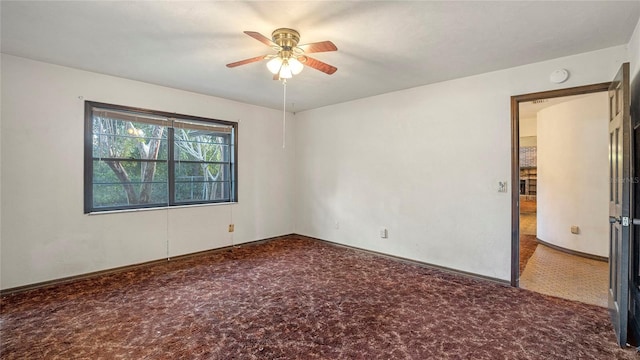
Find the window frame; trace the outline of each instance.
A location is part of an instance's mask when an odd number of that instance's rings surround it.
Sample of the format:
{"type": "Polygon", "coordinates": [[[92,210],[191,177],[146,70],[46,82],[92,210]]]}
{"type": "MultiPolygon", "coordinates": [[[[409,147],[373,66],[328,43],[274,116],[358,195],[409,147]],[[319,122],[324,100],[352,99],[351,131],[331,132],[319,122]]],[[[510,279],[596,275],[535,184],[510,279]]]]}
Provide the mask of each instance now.
{"type": "MultiPolygon", "coordinates": [[[[203,204],[225,204],[238,202],[238,122],[222,120],[167,112],[85,100],[84,139],[84,214],[124,210],[133,210],[154,208],[181,207],[203,204]],[[229,136],[228,146],[232,147],[229,152],[230,177],[229,182],[229,199],[215,200],[176,201],[175,196],[176,179],[175,174],[175,165],[178,160],[175,159],[175,146],[174,127],[168,121],[167,130],[167,187],[167,202],[160,204],[144,204],[102,207],[96,208],[93,204],[93,164],[94,160],[93,151],[93,108],[117,111],[121,111],[166,118],[172,120],[193,121],[228,126],[232,128],[232,132],[229,136]]],[[[142,163],[148,160],[134,160],[142,163]]]]}

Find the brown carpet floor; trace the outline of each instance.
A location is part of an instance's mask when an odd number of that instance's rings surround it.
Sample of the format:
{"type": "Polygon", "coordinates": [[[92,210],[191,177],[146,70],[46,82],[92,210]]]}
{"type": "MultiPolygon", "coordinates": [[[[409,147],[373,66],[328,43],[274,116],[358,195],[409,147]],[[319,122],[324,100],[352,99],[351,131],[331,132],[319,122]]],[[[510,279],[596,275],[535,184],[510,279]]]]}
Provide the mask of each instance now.
{"type": "Polygon", "coordinates": [[[0,314],[1,334],[1,359],[635,359],[634,350],[617,348],[606,309],[551,297],[483,280],[474,279],[297,236],[292,236],[144,268],[2,297],[0,314]]]}

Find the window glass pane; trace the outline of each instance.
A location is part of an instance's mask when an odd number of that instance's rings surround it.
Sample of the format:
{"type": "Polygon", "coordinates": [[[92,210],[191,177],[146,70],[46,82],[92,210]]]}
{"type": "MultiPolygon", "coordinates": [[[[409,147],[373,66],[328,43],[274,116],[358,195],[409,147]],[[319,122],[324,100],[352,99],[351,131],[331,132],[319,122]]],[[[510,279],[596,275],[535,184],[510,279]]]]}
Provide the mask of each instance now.
{"type": "Polygon", "coordinates": [[[119,207],[140,205],[144,206],[154,204],[168,204],[168,168],[166,162],[149,162],[133,160],[93,160],[93,206],[97,208],[106,207],[119,207]]]}
{"type": "Polygon", "coordinates": [[[175,192],[176,202],[210,201],[222,201],[224,200],[229,201],[230,185],[228,182],[204,181],[195,179],[191,181],[176,181],[175,188],[175,192]]]}
{"type": "Polygon", "coordinates": [[[175,191],[175,202],[223,201],[230,201],[230,193],[231,167],[230,163],[231,159],[229,142],[231,138],[231,132],[223,133],[210,129],[204,126],[180,123],[178,127],[174,129],[175,191]]]}
{"type": "Polygon", "coordinates": [[[93,150],[93,158],[156,159],[167,159],[167,126],[128,121],[97,116],[93,116],[93,134],[92,138],[93,150]]]}
{"type": "Polygon", "coordinates": [[[228,183],[230,179],[230,165],[226,164],[186,163],[179,162],[175,164],[175,178],[176,184],[175,188],[176,192],[175,197],[177,202],[193,201],[218,200],[225,200],[229,199],[229,187],[228,183]]]}
{"type": "Polygon", "coordinates": [[[176,128],[174,133],[175,139],[175,160],[192,161],[223,162],[230,162],[228,139],[227,135],[207,133],[201,130],[186,129],[176,128]]]}
{"type": "Polygon", "coordinates": [[[194,180],[201,181],[229,181],[231,177],[230,174],[230,165],[228,164],[193,163],[187,163],[177,162],[175,165],[175,171],[176,181],[190,181],[194,180]]]}
{"type": "Polygon", "coordinates": [[[84,102],[87,110],[85,141],[88,147],[84,158],[88,172],[85,176],[85,213],[112,209],[178,205],[194,203],[237,201],[235,150],[236,124],[161,112],[98,103],[84,102]]]}
{"type": "Polygon", "coordinates": [[[217,162],[230,162],[229,152],[229,146],[221,144],[205,144],[194,142],[176,141],[174,149],[175,157],[175,161],[194,161],[217,162]]]}

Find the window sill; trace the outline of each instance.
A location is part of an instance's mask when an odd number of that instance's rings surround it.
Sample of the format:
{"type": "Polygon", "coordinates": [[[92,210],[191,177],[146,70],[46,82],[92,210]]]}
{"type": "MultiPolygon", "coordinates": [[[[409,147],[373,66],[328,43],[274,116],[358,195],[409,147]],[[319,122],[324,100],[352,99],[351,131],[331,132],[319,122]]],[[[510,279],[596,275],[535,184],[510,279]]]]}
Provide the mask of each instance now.
{"type": "Polygon", "coordinates": [[[91,212],[84,215],[91,215],[89,216],[111,214],[135,212],[150,211],[181,209],[187,208],[200,207],[218,206],[231,205],[238,204],[238,202],[226,202],[222,203],[217,203],[195,204],[185,205],[171,206],[157,207],[145,208],[133,209],[111,210],[105,211],[91,212]]]}

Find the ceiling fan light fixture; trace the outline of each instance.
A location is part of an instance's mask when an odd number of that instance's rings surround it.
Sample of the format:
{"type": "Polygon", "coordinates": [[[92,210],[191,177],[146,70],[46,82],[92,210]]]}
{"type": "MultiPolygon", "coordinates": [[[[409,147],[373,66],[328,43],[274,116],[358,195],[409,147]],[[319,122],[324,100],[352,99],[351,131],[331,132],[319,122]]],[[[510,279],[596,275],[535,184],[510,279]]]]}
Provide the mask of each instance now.
{"type": "Polygon", "coordinates": [[[290,78],[300,73],[304,67],[309,67],[331,75],[337,71],[337,68],[321,61],[310,57],[305,54],[310,53],[337,51],[337,47],[330,41],[325,41],[303,44],[299,46],[300,34],[296,30],[288,28],[278,28],[272,34],[271,39],[255,31],[244,31],[245,34],[272,48],[277,53],[257,56],[227,64],[227,68],[234,68],[243,65],[249,64],[263,60],[267,60],[267,68],[274,75],[273,80],[290,78]]]}
{"type": "Polygon", "coordinates": [[[294,58],[292,58],[287,61],[292,74],[295,75],[297,75],[303,70],[304,66],[301,62],[294,58]]]}
{"type": "Polygon", "coordinates": [[[280,70],[283,66],[283,59],[279,57],[276,57],[268,61],[266,65],[269,71],[273,74],[278,74],[280,70]]]}
{"type": "Polygon", "coordinates": [[[293,76],[291,68],[286,60],[283,63],[279,73],[279,77],[282,79],[289,79],[293,76]]]}

